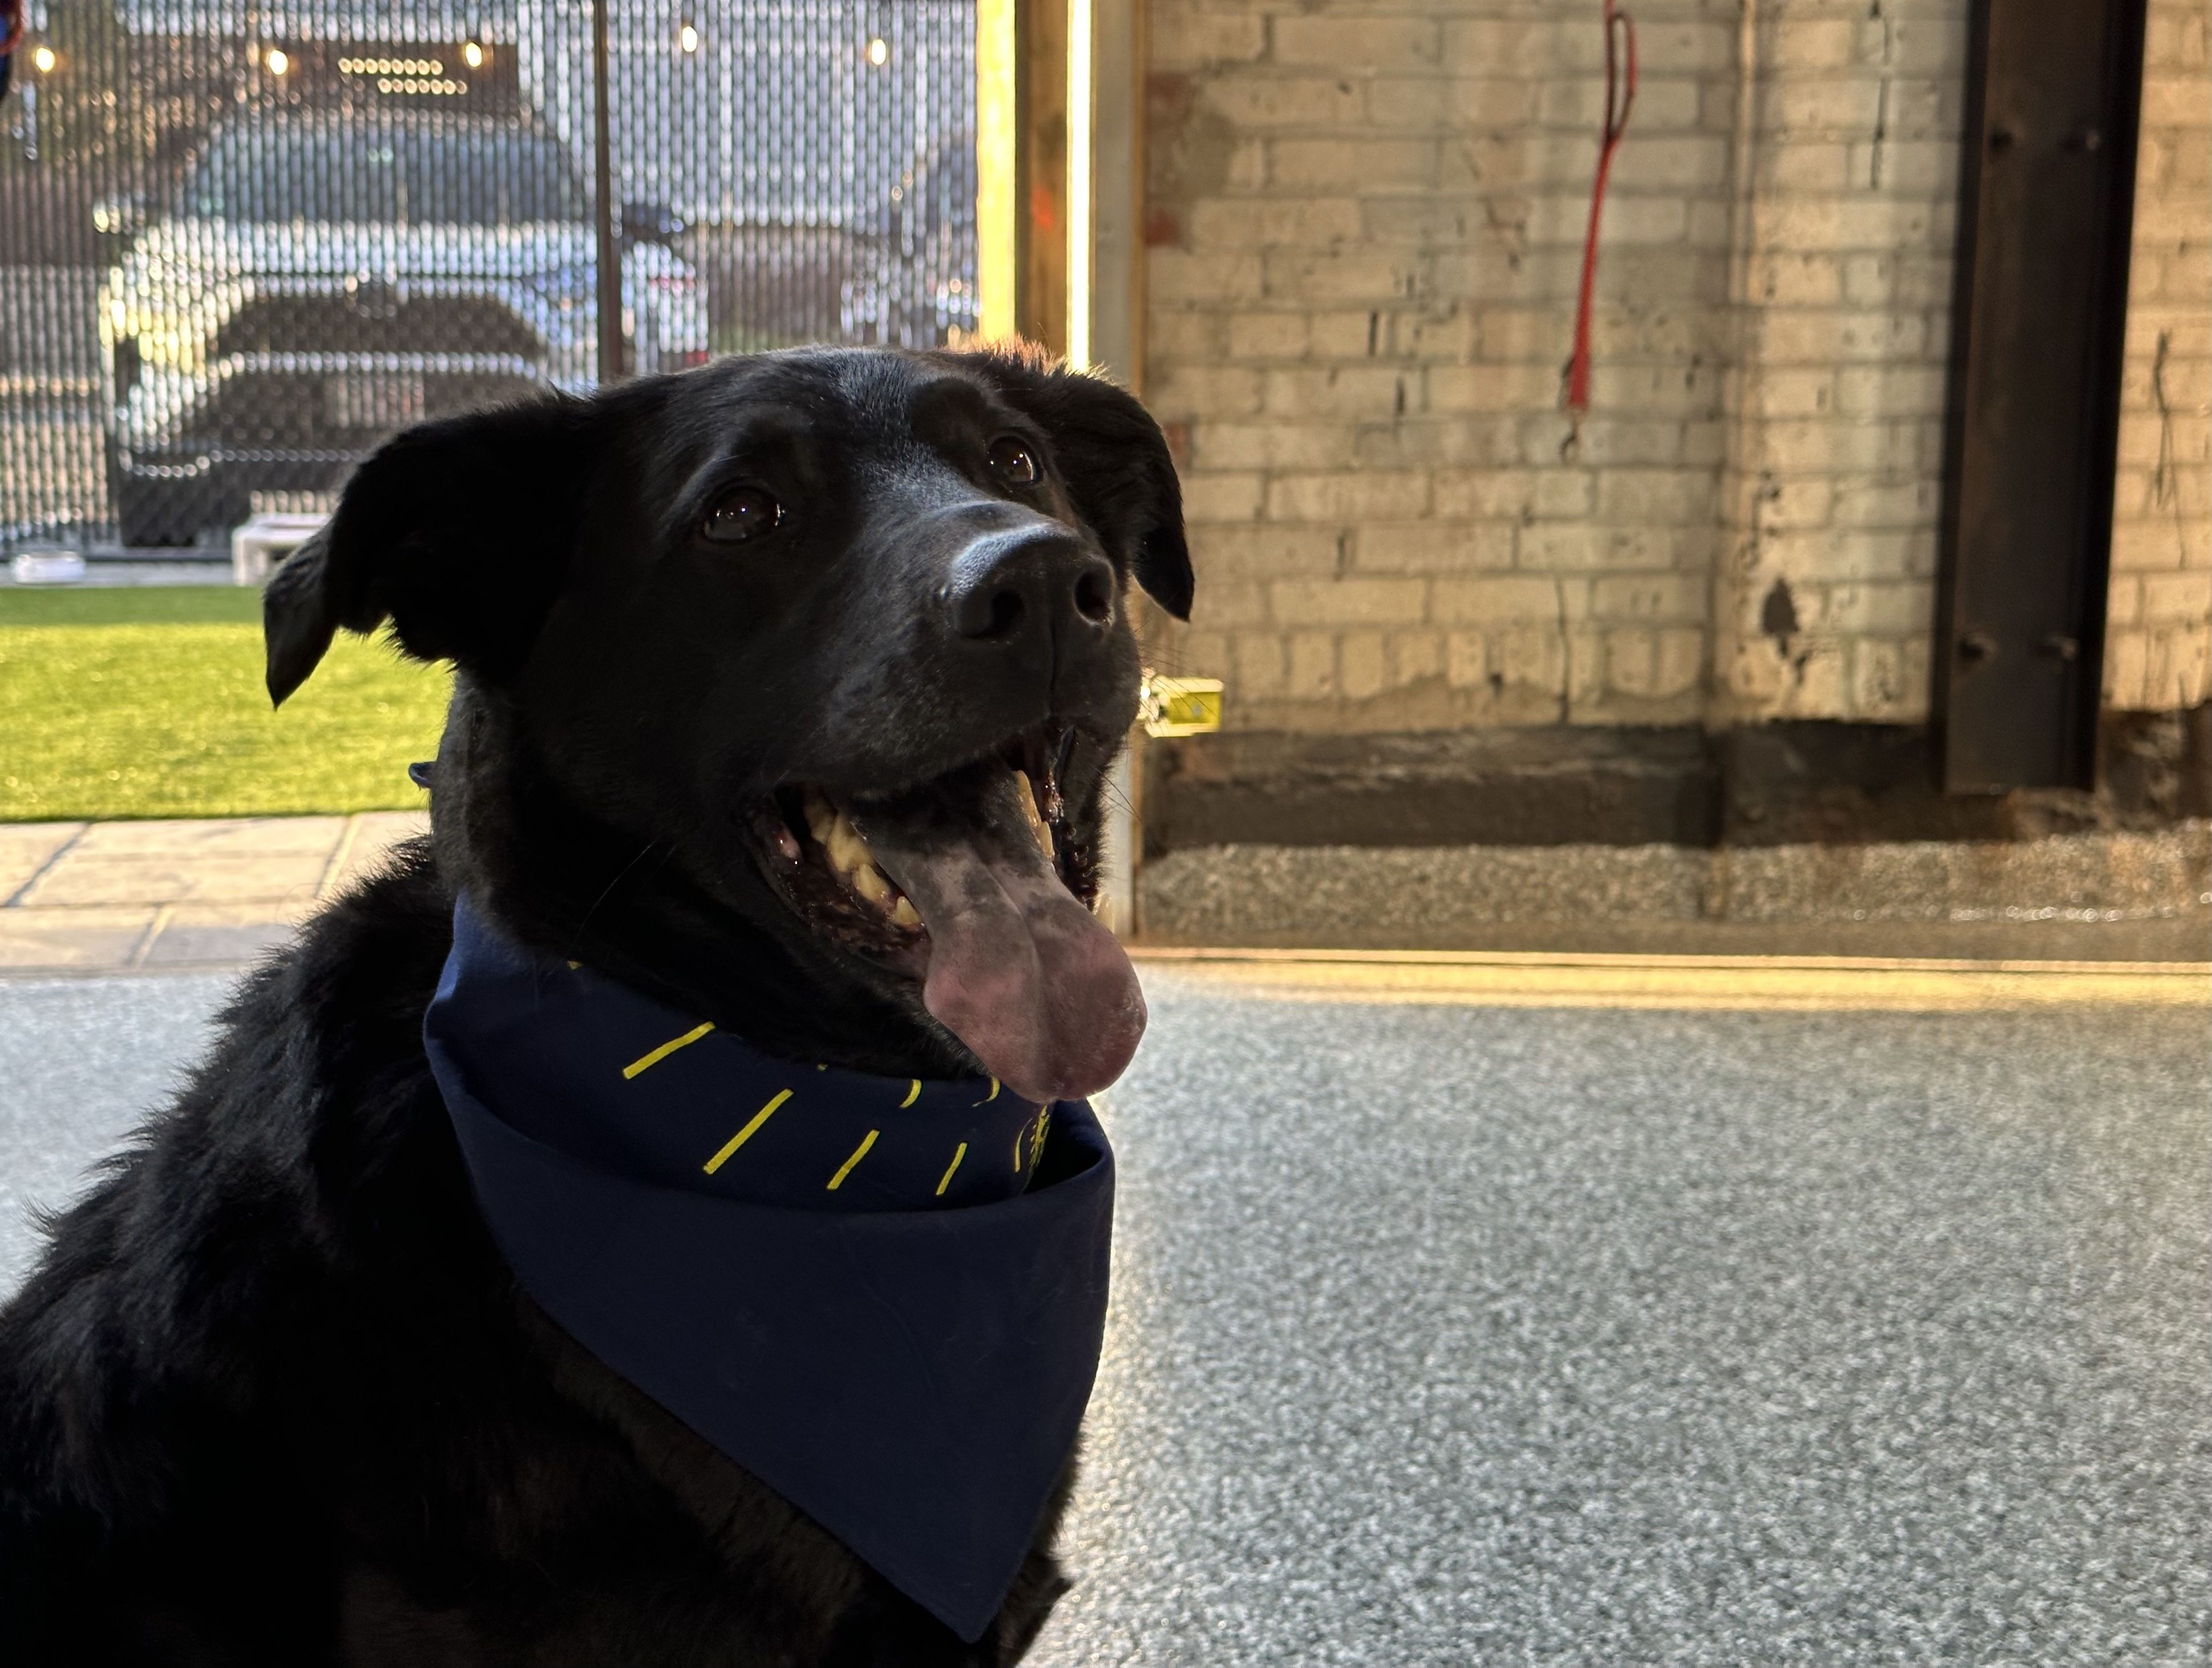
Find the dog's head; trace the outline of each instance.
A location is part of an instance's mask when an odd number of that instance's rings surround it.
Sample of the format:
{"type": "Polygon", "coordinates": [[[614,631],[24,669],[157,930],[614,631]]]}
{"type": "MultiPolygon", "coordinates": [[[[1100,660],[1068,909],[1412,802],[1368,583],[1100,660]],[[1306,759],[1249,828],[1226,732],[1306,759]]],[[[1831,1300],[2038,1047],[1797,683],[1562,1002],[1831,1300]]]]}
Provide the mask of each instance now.
{"type": "Polygon", "coordinates": [[[863,1065],[973,1060],[1031,1099],[1090,1093],[1121,1070],[1143,1028],[1143,1004],[1125,957],[1091,913],[1104,775],[1133,717],[1139,674],[1128,584],[1184,617],[1193,592],[1175,474],[1159,430],[1133,399],[1107,383],[1017,355],[814,350],[732,359],[696,372],[428,424],[399,435],[359,468],[325,532],[278,569],[265,596],[269,691],[279,703],[310,673],[338,628],[368,633],[386,621],[404,653],[456,666],[456,697],[433,782],[441,862],[523,935],[735,1025],[863,1065]]]}

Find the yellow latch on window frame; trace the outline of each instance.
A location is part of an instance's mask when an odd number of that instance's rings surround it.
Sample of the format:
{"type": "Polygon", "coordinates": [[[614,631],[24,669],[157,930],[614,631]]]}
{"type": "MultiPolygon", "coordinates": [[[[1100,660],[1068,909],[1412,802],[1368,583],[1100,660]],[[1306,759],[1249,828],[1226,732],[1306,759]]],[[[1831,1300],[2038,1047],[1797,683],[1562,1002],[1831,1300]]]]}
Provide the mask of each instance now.
{"type": "Polygon", "coordinates": [[[1224,687],[1221,679],[1168,677],[1147,673],[1140,689],[1139,720],[1148,737],[1176,738],[1217,732],[1220,729],[1224,687]]]}

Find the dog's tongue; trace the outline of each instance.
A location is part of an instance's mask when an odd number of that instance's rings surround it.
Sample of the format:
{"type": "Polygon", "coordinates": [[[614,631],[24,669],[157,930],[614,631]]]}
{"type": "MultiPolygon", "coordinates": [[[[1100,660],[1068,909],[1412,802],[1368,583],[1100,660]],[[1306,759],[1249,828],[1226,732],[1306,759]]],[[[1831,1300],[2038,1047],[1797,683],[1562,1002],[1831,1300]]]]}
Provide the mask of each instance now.
{"type": "Polygon", "coordinates": [[[1134,971],[1115,936],[1064,886],[1030,833],[1018,795],[1026,791],[1012,771],[995,767],[972,778],[981,792],[962,805],[944,793],[852,814],[876,859],[921,915],[929,939],[924,1004],[1004,1085],[1025,1099],[1039,1102],[1089,1095],[1115,1081],[1133,1056],[1147,1018],[1134,971]]]}

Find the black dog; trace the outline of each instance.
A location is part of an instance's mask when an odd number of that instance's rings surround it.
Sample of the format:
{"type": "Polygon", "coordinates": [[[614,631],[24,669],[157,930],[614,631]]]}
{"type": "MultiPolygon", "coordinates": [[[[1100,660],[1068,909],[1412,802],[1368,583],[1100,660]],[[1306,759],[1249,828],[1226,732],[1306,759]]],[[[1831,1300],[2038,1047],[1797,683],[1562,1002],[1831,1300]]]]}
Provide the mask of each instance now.
{"type": "Polygon", "coordinates": [[[425,1057],[421,1030],[463,886],[506,932],[791,1057],[923,1078],[987,1070],[1035,1100],[1091,1093],[1126,1064],[1143,1019],[1128,964],[1090,916],[1103,779],[1134,711],[1138,672],[1126,581],[1184,616],[1192,590],[1175,474],[1159,431],[1133,399],[1103,382],[1014,356],[811,350],[740,359],[602,393],[438,422],[402,435],[359,469],[325,537],[281,568],[266,596],[270,691],[280,701],[308,676],[337,630],[391,629],[407,654],[454,663],[455,697],[434,771],[434,836],[325,912],[238,995],[211,1058],[88,1198],[58,1221],[45,1262],[0,1318],[0,1661],[15,1665],[1006,1664],[1021,1657],[1064,1585],[1050,1551],[1058,1500],[995,1622],[972,1647],[573,1341],[524,1295],[489,1239],[425,1057]]]}

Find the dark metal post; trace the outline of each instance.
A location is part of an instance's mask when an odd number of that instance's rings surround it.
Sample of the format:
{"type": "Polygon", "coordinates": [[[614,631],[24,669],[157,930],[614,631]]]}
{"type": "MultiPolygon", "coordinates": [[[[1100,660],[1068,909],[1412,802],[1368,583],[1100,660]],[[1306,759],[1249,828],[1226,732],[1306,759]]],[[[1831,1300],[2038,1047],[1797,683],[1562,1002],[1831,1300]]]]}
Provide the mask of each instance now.
{"type": "Polygon", "coordinates": [[[617,238],[611,149],[607,0],[592,0],[594,106],[593,137],[597,334],[599,382],[604,386],[622,380],[625,374],[622,307],[621,257],[617,238]]]}
{"type": "Polygon", "coordinates": [[[1997,794],[2014,789],[2094,786],[2145,23],[2145,0],[1977,0],[1972,9],[1966,138],[1951,332],[1954,344],[1933,691],[1946,789],[1955,794],[1997,794]]]}

